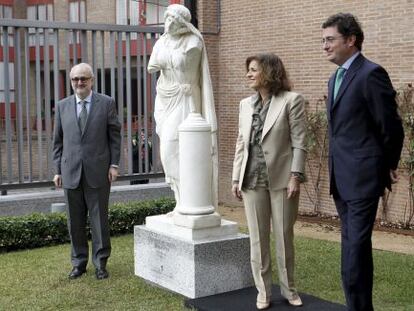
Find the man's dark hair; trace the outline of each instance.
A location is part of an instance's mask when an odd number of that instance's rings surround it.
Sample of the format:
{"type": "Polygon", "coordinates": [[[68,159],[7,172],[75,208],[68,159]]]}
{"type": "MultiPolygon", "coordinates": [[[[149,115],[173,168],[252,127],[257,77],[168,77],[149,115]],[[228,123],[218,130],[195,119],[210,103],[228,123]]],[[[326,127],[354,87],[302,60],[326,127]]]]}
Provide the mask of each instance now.
{"type": "Polygon", "coordinates": [[[338,31],[343,37],[347,38],[353,35],[356,37],[355,45],[361,52],[362,48],[362,44],[364,40],[364,34],[361,26],[356,17],[349,13],[339,13],[329,17],[322,25],[323,29],[336,26],[338,31]]]}

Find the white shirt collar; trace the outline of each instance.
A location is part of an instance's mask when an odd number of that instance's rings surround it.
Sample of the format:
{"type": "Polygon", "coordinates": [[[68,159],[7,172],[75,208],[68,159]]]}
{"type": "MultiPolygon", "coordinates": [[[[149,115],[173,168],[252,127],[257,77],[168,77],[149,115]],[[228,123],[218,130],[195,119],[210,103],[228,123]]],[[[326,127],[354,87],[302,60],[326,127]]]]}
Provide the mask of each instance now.
{"type": "Polygon", "coordinates": [[[359,51],[355,53],[341,66],[339,66],[347,70],[349,69],[352,63],[360,53],[359,51]]]}
{"type": "Polygon", "coordinates": [[[76,101],[77,104],[82,101],[86,101],[87,103],[91,103],[92,91],[91,91],[89,95],[84,99],[83,100],[78,97],[76,93],[75,95],[76,101]]]}

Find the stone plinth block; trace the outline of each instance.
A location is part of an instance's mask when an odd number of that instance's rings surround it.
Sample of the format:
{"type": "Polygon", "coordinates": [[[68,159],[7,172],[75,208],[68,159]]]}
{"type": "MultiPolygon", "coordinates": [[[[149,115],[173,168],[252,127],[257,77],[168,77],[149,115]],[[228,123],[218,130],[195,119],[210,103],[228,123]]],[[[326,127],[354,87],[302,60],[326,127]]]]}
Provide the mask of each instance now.
{"type": "MultiPolygon", "coordinates": [[[[134,235],[135,274],[157,285],[191,298],[197,298],[235,290],[253,286],[252,274],[250,264],[250,254],[249,239],[247,235],[241,234],[228,235],[224,238],[213,237],[197,240],[185,239],[180,237],[151,229],[144,225],[135,226],[134,235]]],[[[182,228],[188,230],[192,229],[182,228]]]]}

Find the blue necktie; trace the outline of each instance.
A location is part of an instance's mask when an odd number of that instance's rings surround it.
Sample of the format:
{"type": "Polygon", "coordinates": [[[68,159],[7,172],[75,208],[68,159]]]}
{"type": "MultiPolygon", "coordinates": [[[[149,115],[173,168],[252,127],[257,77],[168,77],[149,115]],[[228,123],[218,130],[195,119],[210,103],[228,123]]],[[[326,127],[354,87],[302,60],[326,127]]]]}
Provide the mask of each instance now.
{"type": "Polygon", "coordinates": [[[339,67],[337,70],[335,81],[334,90],[334,100],[335,100],[341,84],[346,70],[345,68],[339,67]]]}

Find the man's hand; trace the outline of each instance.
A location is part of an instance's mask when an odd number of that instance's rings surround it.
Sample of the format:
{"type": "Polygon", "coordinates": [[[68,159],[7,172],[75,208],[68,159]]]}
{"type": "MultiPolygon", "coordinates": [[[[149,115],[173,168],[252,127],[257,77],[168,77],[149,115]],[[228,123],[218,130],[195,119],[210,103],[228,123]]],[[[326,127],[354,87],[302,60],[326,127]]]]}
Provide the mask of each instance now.
{"type": "Polygon", "coordinates": [[[109,182],[111,183],[115,181],[116,181],[117,178],[119,174],[118,172],[118,168],[112,167],[112,165],[109,169],[108,176],[109,182]]]}
{"type": "Polygon", "coordinates": [[[391,183],[394,184],[398,182],[399,181],[399,177],[397,171],[398,170],[392,170],[391,168],[390,173],[390,175],[391,183]]]}
{"type": "Polygon", "coordinates": [[[53,179],[53,181],[55,185],[57,188],[61,188],[62,186],[62,179],[61,175],[57,174],[56,174],[53,179]]]}
{"type": "Polygon", "coordinates": [[[300,182],[298,177],[294,176],[292,176],[289,181],[287,189],[287,199],[293,198],[294,197],[300,193],[300,182]]]}
{"type": "Polygon", "coordinates": [[[238,187],[238,184],[236,183],[232,185],[232,193],[234,197],[240,201],[242,201],[242,194],[238,187]]]}

